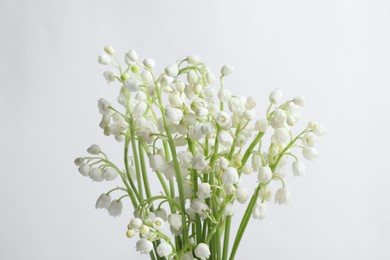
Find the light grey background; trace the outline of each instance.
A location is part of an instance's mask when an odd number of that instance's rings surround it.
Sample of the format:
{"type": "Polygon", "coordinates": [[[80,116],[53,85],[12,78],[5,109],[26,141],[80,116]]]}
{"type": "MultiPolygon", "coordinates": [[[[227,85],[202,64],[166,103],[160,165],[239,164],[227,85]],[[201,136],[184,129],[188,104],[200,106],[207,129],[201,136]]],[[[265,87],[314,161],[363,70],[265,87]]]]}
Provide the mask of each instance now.
{"type": "Polygon", "coordinates": [[[303,111],[302,122],[316,119],[326,126],[329,134],[317,144],[322,157],[307,165],[308,173],[303,179],[287,178],[293,197],[288,207],[271,206],[267,220],[251,222],[236,259],[265,259],[269,260],[302,259],[333,260],[390,259],[389,136],[390,5],[389,1],[359,0],[295,1],[273,0],[249,1],[75,1],[2,1],[0,5],[0,87],[1,140],[0,147],[1,172],[0,189],[0,259],[8,260],[83,259],[147,259],[134,252],[135,240],[128,240],[124,234],[131,209],[126,209],[122,217],[114,219],[104,212],[94,210],[96,197],[112,185],[93,183],[79,175],[73,163],[74,157],[85,154],[85,147],[97,142],[114,158],[120,158],[121,146],[103,135],[98,127],[99,117],[95,101],[102,96],[114,99],[119,88],[107,85],[101,75],[104,68],[96,63],[96,56],[106,44],[112,44],[120,54],[135,48],[141,57],[154,57],[159,68],[188,54],[197,53],[217,73],[224,63],[234,64],[236,71],[226,82],[226,87],[239,94],[252,95],[258,100],[258,113],[265,111],[268,93],[275,87],[283,89],[287,96],[305,95],[308,103],[303,111]]]}

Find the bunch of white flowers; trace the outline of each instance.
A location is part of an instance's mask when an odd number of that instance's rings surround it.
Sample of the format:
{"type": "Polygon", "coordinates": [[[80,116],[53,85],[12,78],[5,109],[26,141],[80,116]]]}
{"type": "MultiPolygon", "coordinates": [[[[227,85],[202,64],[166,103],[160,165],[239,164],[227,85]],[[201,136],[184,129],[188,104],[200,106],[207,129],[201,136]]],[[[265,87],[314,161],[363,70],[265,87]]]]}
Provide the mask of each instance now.
{"type": "Polygon", "coordinates": [[[125,67],[119,62],[112,47],[108,45],[98,59],[99,63],[113,67],[102,74],[108,83],[117,82],[121,85],[117,102],[122,106],[116,107],[103,98],[97,102],[102,119],[99,125],[107,136],[114,136],[115,140],[124,143],[124,162],[121,168],[111,161],[98,145],[92,145],[86,151],[91,155],[74,160],[81,174],[97,182],[114,180],[119,175],[122,185],[100,195],[96,203],[96,208],[107,209],[111,216],[120,216],[123,207],[122,199],[129,197],[135,213],[129,223],[126,234],[129,238],[137,237],[136,250],[142,254],[149,254],[152,259],[234,259],[238,247],[251,216],[255,219],[265,219],[267,212],[267,203],[272,195],[271,182],[277,186],[274,196],[275,204],[288,204],[291,196],[284,180],[289,173],[288,164],[294,176],[304,176],[306,164],[293,152],[301,151],[304,159],[313,160],[319,155],[314,146],[318,138],[325,134],[325,129],[316,122],[311,122],[295,136],[292,129],[300,117],[299,109],[305,105],[305,99],[300,96],[285,100],[281,90],[276,89],[269,96],[270,103],[263,118],[255,120],[256,102],[254,98],[235,95],[223,87],[223,79],[234,72],[233,66],[226,65],[221,68],[218,90],[211,86],[217,78],[198,56],[192,55],[166,66],[160,75],[154,73],[155,61],[149,58],[140,61],[135,50],[128,51],[124,57],[125,67]],[[230,252],[229,247],[231,220],[235,212],[234,207],[236,202],[247,205],[230,252]],[[242,178],[255,173],[257,181],[252,193],[242,185],[242,178]],[[161,191],[151,191],[149,183],[151,177],[161,183],[161,191]],[[124,192],[112,201],[111,193],[124,192]]]}

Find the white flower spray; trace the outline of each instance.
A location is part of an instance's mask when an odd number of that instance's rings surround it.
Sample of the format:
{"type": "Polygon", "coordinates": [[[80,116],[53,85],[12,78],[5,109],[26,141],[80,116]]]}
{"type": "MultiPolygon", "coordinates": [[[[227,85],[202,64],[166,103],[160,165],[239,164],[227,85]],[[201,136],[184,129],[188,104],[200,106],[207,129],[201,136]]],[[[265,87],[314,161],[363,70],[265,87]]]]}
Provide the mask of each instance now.
{"type": "Polygon", "coordinates": [[[124,66],[119,60],[113,47],[107,45],[97,62],[108,67],[103,74],[107,83],[119,83],[118,107],[103,98],[98,100],[98,108],[102,118],[99,125],[106,136],[113,136],[116,141],[123,143],[124,161],[122,166],[115,164],[96,143],[87,149],[89,156],[76,158],[75,163],[80,174],[96,182],[120,180],[122,184],[100,195],[96,202],[96,208],[106,209],[111,216],[120,216],[128,206],[121,201],[129,197],[135,216],[130,219],[126,233],[129,238],[137,237],[136,250],[142,254],[149,254],[152,259],[208,259],[225,260],[234,258],[250,219],[264,219],[268,211],[267,203],[274,193],[274,203],[281,205],[289,204],[291,192],[285,185],[286,176],[305,176],[306,169],[303,159],[314,160],[320,155],[314,147],[319,137],[326,133],[326,129],[313,120],[299,134],[294,134],[293,128],[300,118],[300,110],[307,102],[301,95],[285,101],[283,92],[279,89],[273,90],[269,96],[270,103],[263,117],[255,119],[257,112],[255,98],[236,95],[224,88],[223,80],[234,72],[234,68],[228,64],[221,68],[218,89],[213,88],[216,77],[197,55],[191,55],[167,66],[160,75],[155,73],[156,62],[150,58],[140,61],[137,52],[131,49],[124,56],[124,66]],[[231,220],[234,215],[236,202],[247,206],[233,241],[233,247],[229,250],[231,220]],[[243,186],[243,177],[249,177],[257,172],[257,180],[253,192],[243,186]],[[158,180],[162,189],[151,191],[149,183],[150,179],[158,180]],[[271,183],[275,183],[277,187],[273,194],[271,183]],[[291,171],[286,167],[290,163],[291,171]]]}

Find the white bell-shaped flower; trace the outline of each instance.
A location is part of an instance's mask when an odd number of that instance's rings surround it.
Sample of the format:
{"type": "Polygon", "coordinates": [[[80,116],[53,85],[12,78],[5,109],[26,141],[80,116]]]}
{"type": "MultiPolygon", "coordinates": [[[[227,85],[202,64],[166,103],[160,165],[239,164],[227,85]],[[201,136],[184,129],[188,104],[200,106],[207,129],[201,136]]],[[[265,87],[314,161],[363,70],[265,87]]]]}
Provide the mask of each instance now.
{"type": "Polygon", "coordinates": [[[150,69],[150,70],[154,68],[156,64],[154,60],[150,58],[145,58],[147,59],[144,59],[143,63],[146,68],[150,69]]]}
{"type": "Polygon", "coordinates": [[[108,55],[104,54],[102,54],[98,56],[98,62],[103,65],[107,65],[111,64],[111,59],[108,55]]]}
{"type": "Polygon", "coordinates": [[[88,153],[94,155],[98,155],[101,151],[101,150],[100,146],[99,146],[95,144],[94,144],[90,146],[87,150],[88,153]]]}
{"type": "Polygon", "coordinates": [[[264,219],[267,213],[267,205],[263,203],[257,201],[253,209],[252,216],[254,219],[258,219],[260,220],[264,219]]]}
{"type": "Polygon", "coordinates": [[[289,203],[291,196],[291,195],[290,191],[286,188],[280,188],[276,191],[275,195],[274,200],[275,198],[275,203],[282,205],[282,204],[287,205],[289,203]]]}
{"type": "Polygon", "coordinates": [[[162,242],[161,242],[157,248],[157,252],[160,257],[166,257],[170,255],[173,251],[173,250],[170,244],[169,244],[164,241],[162,242]]]}
{"type": "Polygon", "coordinates": [[[258,179],[259,183],[266,183],[272,179],[272,172],[270,168],[271,167],[265,166],[264,167],[260,167],[258,175],[258,179]]]}
{"type": "Polygon", "coordinates": [[[109,195],[110,194],[104,193],[100,195],[96,202],[95,207],[97,209],[108,209],[111,203],[111,196],[109,195]]]}
{"type": "Polygon", "coordinates": [[[191,201],[190,206],[191,209],[195,212],[199,214],[203,213],[203,212],[208,210],[208,207],[204,200],[198,198],[191,201]]]}
{"type": "Polygon", "coordinates": [[[115,169],[111,167],[108,167],[103,170],[102,176],[106,181],[110,181],[115,179],[118,175],[117,169],[116,171],[115,169]]]}
{"type": "Polygon", "coordinates": [[[164,163],[161,168],[161,172],[164,174],[167,179],[173,179],[175,176],[176,170],[175,172],[174,164],[171,162],[164,162],[164,163]]]}
{"type": "Polygon", "coordinates": [[[302,161],[298,160],[296,161],[294,161],[292,165],[292,169],[294,177],[295,176],[304,176],[305,174],[306,169],[305,165],[302,161]]]}
{"type": "Polygon", "coordinates": [[[312,160],[316,159],[319,155],[318,151],[315,148],[311,147],[304,147],[302,151],[302,154],[304,158],[308,160],[312,160]]]}
{"type": "Polygon", "coordinates": [[[104,180],[102,174],[102,170],[99,168],[92,168],[90,172],[89,171],[89,176],[93,181],[100,182],[104,180]]]}
{"type": "Polygon", "coordinates": [[[208,165],[204,155],[198,155],[194,157],[193,156],[192,163],[192,168],[197,169],[195,170],[201,171],[208,165]]]}
{"type": "Polygon", "coordinates": [[[259,132],[266,132],[266,131],[268,127],[268,120],[265,118],[261,118],[257,120],[255,124],[255,130],[259,132]]]}
{"type": "Polygon", "coordinates": [[[164,161],[161,155],[159,154],[153,154],[149,156],[149,164],[152,169],[156,171],[156,170],[160,171],[164,163],[164,161]]]}
{"type": "Polygon", "coordinates": [[[248,190],[243,187],[238,187],[236,190],[236,198],[239,203],[244,204],[247,200],[249,196],[248,190]]]}
{"type": "Polygon", "coordinates": [[[130,50],[126,53],[126,57],[133,62],[136,62],[138,60],[138,56],[135,50],[130,50]]]}
{"type": "Polygon", "coordinates": [[[177,125],[179,124],[183,117],[183,112],[180,110],[176,108],[171,107],[167,107],[165,113],[167,120],[171,123],[177,125]]]}
{"type": "Polygon", "coordinates": [[[155,217],[153,220],[153,221],[152,225],[155,230],[161,230],[164,226],[164,221],[163,219],[159,217],[155,217]]]}
{"type": "Polygon", "coordinates": [[[78,170],[82,175],[87,177],[88,175],[89,177],[89,173],[92,169],[91,165],[87,163],[82,163],[84,164],[81,164],[79,168],[78,169],[78,170]]]}
{"type": "Polygon", "coordinates": [[[221,102],[228,102],[231,98],[232,94],[231,93],[228,89],[220,88],[218,92],[218,97],[221,102]]]}
{"type": "Polygon", "coordinates": [[[110,70],[105,71],[103,72],[103,76],[107,82],[108,83],[115,81],[115,77],[117,76],[115,72],[116,71],[110,70]]]}
{"type": "Polygon", "coordinates": [[[281,90],[277,89],[273,90],[270,94],[269,98],[270,102],[274,104],[278,104],[282,102],[283,96],[283,92],[281,90]]]}
{"type": "Polygon", "coordinates": [[[230,65],[224,65],[221,70],[221,74],[222,76],[226,76],[231,75],[234,71],[234,67],[230,65]]]}
{"type": "Polygon", "coordinates": [[[179,71],[178,67],[176,63],[171,63],[173,64],[169,64],[165,69],[165,73],[169,76],[171,77],[175,77],[177,76],[179,71]]]}
{"type": "Polygon", "coordinates": [[[119,216],[122,212],[123,205],[121,201],[119,200],[113,200],[108,208],[108,211],[110,215],[114,217],[119,216]]]}
{"type": "Polygon", "coordinates": [[[199,259],[204,260],[208,259],[211,253],[209,248],[207,244],[203,243],[199,243],[201,244],[198,244],[194,251],[195,254],[199,259]]]}
{"type": "Polygon", "coordinates": [[[149,254],[153,249],[153,243],[150,241],[146,239],[142,238],[143,239],[138,240],[136,244],[136,251],[142,254],[149,254]]]}
{"type": "Polygon", "coordinates": [[[274,128],[280,128],[284,127],[287,117],[286,113],[284,110],[280,109],[276,109],[273,113],[273,114],[270,120],[270,125],[274,128]]]}
{"type": "Polygon", "coordinates": [[[223,184],[236,184],[239,180],[239,176],[237,172],[237,169],[233,167],[227,167],[223,172],[221,176],[221,180],[223,184]]]}
{"type": "Polygon", "coordinates": [[[284,128],[277,128],[271,138],[271,142],[276,145],[283,145],[287,143],[290,139],[290,136],[288,131],[284,128]]]}
{"type": "Polygon", "coordinates": [[[210,197],[211,195],[211,191],[210,184],[208,183],[200,183],[198,186],[198,190],[196,194],[198,198],[202,199],[206,199],[210,197]]]}
{"type": "Polygon", "coordinates": [[[306,101],[304,97],[302,96],[298,96],[293,99],[293,103],[298,106],[302,107],[304,106],[306,101]]]}
{"type": "Polygon", "coordinates": [[[168,215],[168,222],[171,227],[177,231],[182,227],[182,217],[181,215],[176,213],[173,213],[168,215]]]}
{"type": "Polygon", "coordinates": [[[223,213],[223,216],[233,216],[235,212],[235,209],[233,204],[231,203],[230,203],[226,205],[223,213]]]}
{"type": "Polygon", "coordinates": [[[223,130],[221,130],[218,135],[218,142],[224,146],[227,147],[231,146],[233,142],[233,138],[227,131],[223,130]]]}
{"type": "Polygon", "coordinates": [[[136,230],[139,230],[143,224],[143,221],[139,218],[134,218],[132,219],[131,219],[129,224],[128,227],[136,230]]]}

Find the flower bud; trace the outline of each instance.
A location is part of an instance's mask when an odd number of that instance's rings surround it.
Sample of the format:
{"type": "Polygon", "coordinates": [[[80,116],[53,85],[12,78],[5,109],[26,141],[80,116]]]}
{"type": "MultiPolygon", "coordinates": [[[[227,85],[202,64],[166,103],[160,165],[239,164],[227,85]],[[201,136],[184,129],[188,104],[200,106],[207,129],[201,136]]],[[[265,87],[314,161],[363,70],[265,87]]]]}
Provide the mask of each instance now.
{"type": "Polygon", "coordinates": [[[78,169],[79,172],[84,176],[89,176],[89,172],[91,171],[92,167],[87,163],[83,163],[83,165],[82,163],[78,169]]]}
{"type": "Polygon", "coordinates": [[[157,248],[157,252],[160,257],[162,257],[169,256],[173,251],[172,247],[170,246],[172,245],[170,245],[164,241],[162,242],[161,242],[157,248]]]}
{"type": "Polygon", "coordinates": [[[173,124],[178,125],[182,119],[183,117],[183,112],[180,110],[176,108],[170,107],[168,107],[165,112],[165,113],[167,120],[173,124]]]}
{"type": "Polygon", "coordinates": [[[107,54],[112,55],[116,54],[115,53],[115,51],[111,45],[109,45],[105,47],[104,50],[107,54]]]}
{"type": "Polygon", "coordinates": [[[296,161],[294,161],[292,165],[292,169],[294,177],[295,176],[304,176],[306,170],[305,165],[302,161],[298,160],[296,161]]]}
{"type": "Polygon", "coordinates": [[[114,168],[108,167],[103,170],[102,176],[106,181],[110,181],[115,179],[118,175],[118,173],[114,168]]]}
{"type": "Polygon", "coordinates": [[[230,65],[224,65],[221,70],[221,75],[223,76],[227,76],[233,73],[234,69],[234,67],[230,65]]]}
{"type": "Polygon", "coordinates": [[[207,244],[203,243],[199,243],[201,244],[198,244],[194,251],[195,254],[199,259],[204,260],[208,259],[211,253],[210,254],[210,250],[207,244]]]}
{"type": "Polygon", "coordinates": [[[200,62],[200,57],[196,55],[189,55],[188,57],[187,55],[187,60],[189,64],[196,64],[200,62]]]}
{"type": "Polygon", "coordinates": [[[194,84],[197,83],[198,79],[198,77],[195,71],[191,70],[187,73],[187,80],[190,84],[194,84]]]}
{"type": "Polygon", "coordinates": [[[303,107],[305,105],[305,101],[306,101],[304,97],[302,96],[298,96],[293,99],[293,103],[298,106],[303,107]]]}
{"type": "Polygon", "coordinates": [[[303,157],[308,160],[312,160],[316,159],[319,155],[318,151],[314,148],[310,147],[304,147],[302,151],[303,157]]]}
{"type": "Polygon", "coordinates": [[[107,65],[111,64],[111,58],[105,54],[102,54],[98,56],[98,62],[103,65],[107,65]]]}
{"type": "Polygon", "coordinates": [[[215,80],[215,76],[212,72],[208,71],[210,72],[207,72],[206,76],[206,80],[208,84],[212,84],[215,80]]]}
{"type": "Polygon", "coordinates": [[[210,197],[211,195],[211,191],[210,184],[208,183],[200,183],[198,187],[198,190],[196,194],[198,198],[202,199],[206,199],[210,197]]]}
{"type": "Polygon", "coordinates": [[[133,62],[136,62],[138,60],[138,56],[135,50],[129,50],[126,54],[127,58],[133,62]]]}
{"type": "Polygon", "coordinates": [[[144,66],[149,69],[150,69],[150,70],[154,68],[155,66],[156,65],[154,60],[150,58],[146,58],[143,62],[144,66]]]}
{"type": "Polygon", "coordinates": [[[112,201],[108,209],[109,214],[114,217],[119,216],[122,212],[123,205],[121,201],[119,200],[116,200],[112,201]]]}
{"type": "Polygon", "coordinates": [[[141,225],[140,229],[140,233],[144,236],[148,235],[150,231],[150,227],[146,225],[141,225]]]}
{"type": "Polygon", "coordinates": [[[103,74],[103,75],[107,82],[108,83],[115,81],[116,74],[115,71],[111,70],[106,70],[108,71],[104,71],[103,74]]]}
{"type": "Polygon", "coordinates": [[[247,200],[249,196],[249,194],[247,190],[243,187],[238,187],[236,190],[236,197],[238,202],[242,204],[244,204],[247,200]]]}
{"type": "Polygon", "coordinates": [[[97,155],[101,152],[101,148],[98,145],[94,144],[90,146],[87,150],[87,152],[93,155],[97,155]]]}
{"type": "Polygon", "coordinates": [[[270,168],[271,167],[266,166],[264,167],[260,167],[258,175],[258,179],[259,183],[266,183],[272,179],[272,172],[270,168]]]}
{"type": "Polygon", "coordinates": [[[136,251],[141,253],[142,254],[149,254],[153,249],[153,243],[146,239],[142,238],[143,239],[138,240],[136,244],[136,251]]]}
{"type": "Polygon", "coordinates": [[[171,63],[173,64],[169,64],[165,69],[165,73],[169,76],[171,77],[175,77],[177,76],[179,71],[178,68],[177,64],[175,63],[171,63]]]}
{"type": "Polygon", "coordinates": [[[79,157],[75,159],[74,162],[76,166],[81,166],[84,161],[84,158],[79,157]]]}
{"type": "Polygon", "coordinates": [[[138,230],[140,229],[143,223],[143,221],[139,218],[133,218],[135,219],[131,219],[129,225],[129,227],[133,229],[138,230]]]}
{"type": "Polygon", "coordinates": [[[237,169],[233,167],[227,167],[223,172],[221,176],[221,180],[223,184],[236,184],[239,180],[239,176],[237,172],[237,169]]]}
{"type": "Polygon", "coordinates": [[[135,236],[136,232],[134,229],[128,229],[126,233],[126,236],[129,238],[131,238],[135,236]]]}
{"type": "Polygon", "coordinates": [[[274,104],[278,104],[282,102],[283,94],[284,93],[280,90],[278,89],[274,89],[276,90],[273,90],[270,94],[269,98],[270,102],[274,104]]]}
{"type": "Polygon", "coordinates": [[[279,205],[283,204],[287,205],[289,203],[291,196],[291,195],[290,191],[286,188],[279,188],[275,194],[275,203],[279,204],[279,205]]]}
{"type": "Polygon", "coordinates": [[[109,194],[104,193],[100,195],[96,202],[95,207],[97,209],[108,209],[108,206],[109,208],[111,202],[111,198],[109,194]]]}

